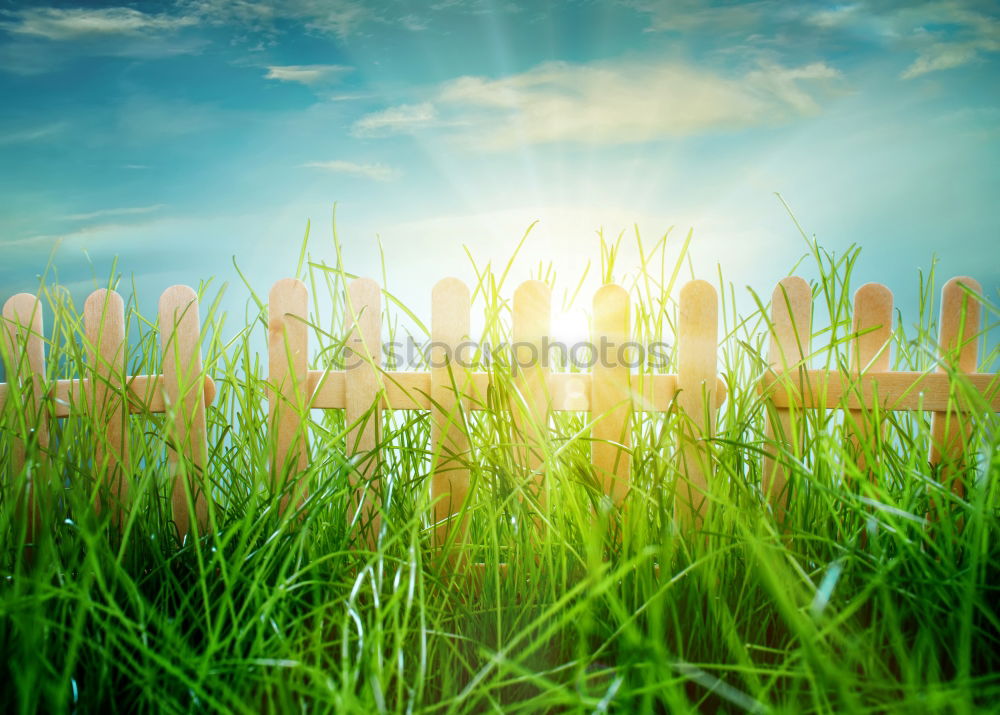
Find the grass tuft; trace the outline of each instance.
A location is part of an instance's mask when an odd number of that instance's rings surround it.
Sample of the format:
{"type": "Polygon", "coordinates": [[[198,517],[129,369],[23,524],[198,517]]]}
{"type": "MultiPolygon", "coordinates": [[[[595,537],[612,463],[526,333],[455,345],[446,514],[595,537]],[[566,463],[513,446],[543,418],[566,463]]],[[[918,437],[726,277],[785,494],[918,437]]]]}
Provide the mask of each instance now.
{"type": "MultiPolygon", "coordinates": [[[[1000,700],[1000,486],[1000,433],[996,414],[976,419],[968,450],[967,492],[961,498],[941,486],[929,463],[930,414],[862,410],[849,419],[867,421],[866,474],[856,468],[855,426],[840,409],[795,414],[802,450],[781,449],[793,491],[785,528],[777,524],[760,491],[767,407],[755,387],[765,367],[768,301],[751,295],[750,310],[737,310],[737,291],[720,277],[721,373],[729,388],[711,453],[714,481],[710,515],[701,534],[677,533],[671,517],[676,470],[676,413],[638,414],[633,418],[633,489],[624,513],[605,508],[589,462],[589,415],[557,413],[543,448],[549,495],[541,503],[531,489],[532,475],[517,463],[507,354],[492,355],[496,386],[486,410],[470,413],[472,496],[467,561],[483,564],[473,576],[437,566],[429,545],[429,415],[416,412],[383,413],[384,511],[380,535],[346,523],[352,462],[345,454],[346,425],[341,411],[311,412],[308,496],[283,516],[278,506],[287,494],[270,486],[263,298],[251,292],[239,332],[227,340],[211,284],[202,285],[205,369],[219,386],[209,417],[208,481],[216,498],[209,532],[183,542],[170,519],[164,416],[140,414],[129,420],[131,511],[121,531],[91,505],[108,496],[89,455],[103,428],[81,416],[59,421],[45,454],[29,436],[25,469],[6,469],[0,512],[0,708],[5,712],[645,712],[973,712],[1000,700]],[[29,544],[16,495],[29,479],[42,506],[37,540],[29,544]]],[[[622,283],[632,295],[634,332],[639,341],[673,336],[690,235],[676,241],[667,234],[649,246],[636,231],[639,266],[618,264],[626,234],[601,242],[598,275],[622,283]]],[[[812,241],[799,269],[815,277],[812,366],[846,371],[851,333],[852,274],[859,251],[833,255],[812,241]]],[[[312,261],[304,241],[297,269],[312,295],[313,367],[342,365],[345,269],[312,261]]],[[[43,283],[49,380],[88,375],[81,314],[63,289],[43,283]]],[[[921,276],[918,315],[899,315],[892,344],[894,369],[928,370],[935,362],[934,271],[921,276]]],[[[498,345],[509,339],[512,258],[505,266],[473,264],[475,307],[482,313],[482,342],[498,345]]],[[[134,285],[127,307],[129,374],[156,373],[160,359],[155,321],[138,314],[134,285]]],[[[11,464],[11,436],[31,433],[13,389],[0,419],[0,464],[11,464]]],[[[384,336],[426,338],[426,326],[390,293],[384,336]]],[[[566,308],[582,296],[583,277],[566,281],[542,264],[532,276],[550,283],[566,308]]],[[[996,324],[997,306],[986,303],[987,324],[996,324]]],[[[994,349],[980,369],[997,363],[994,349]]]]}

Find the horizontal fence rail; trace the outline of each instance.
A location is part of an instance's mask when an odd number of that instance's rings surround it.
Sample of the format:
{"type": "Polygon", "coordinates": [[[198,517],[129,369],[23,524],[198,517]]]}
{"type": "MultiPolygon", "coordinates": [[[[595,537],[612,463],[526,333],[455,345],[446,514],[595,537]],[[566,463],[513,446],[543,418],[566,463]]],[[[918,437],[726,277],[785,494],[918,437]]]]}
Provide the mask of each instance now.
{"type": "Polygon", "coordinates": [[[863,447],[879,436],[868,434],[869,422],[860,416],[866,410],[933,412],[930,462],[939,469],[941,479],[961,497],[965,490],[962,459],[972,426],[971,414],[985,409],[1000,413],[1000,376],[976,373],[982,287],[971,277],[954,277],[943,286],[939,325],[938,362],[934,372],[890,371],[894,297],[882,284],[868,283],[857,290],[854,301],[850,372],[809,369],[812,299],[811,287],[799,276],[782,279],[772,294],[769,360],[770,369],[759,385],[771,408],[767,414],[766,436],[768,455],[765,460],[762,487],[779,519],[783,519],[789,504],[788,468],[778,453],[797,455],[802,451],[802,431],[792,412],[838,408],[847,410],[849,438],[857,454],[857,465],[862,473],[868,470],[868,457],[863,447]]]}
{"type": "MultiPolygon", "coordinates": [[[[467,528],[460,516],[469,494],[468,439],[463,420],[467,411],[487,409],[492,373],[467,370],[471,305],[469,288],[457,278],[445,278],[433,287],[429,372],[384,370],[381,349],[381,288],[371,279],[355,279],[348,287],[346,304],[347,370],[309,370],[308,293],[303,282],[289,278],[276,283],[270,294],[269,321],[271,394],[269,411],[276,449],[272,466],[277,485],[303,472],[308,449],[302,423],[307,409],[344,409],[348,426],[347,454],[361,458],[353,479],[355,501],[350,518],[377,531],[379,506],[373,502],[381,491],[378,476],[378,410],[428,410],[432,416],[432,493],[436,542],[442,546],[462,540],[467,528]]],[[[550,414],[555,411],[587,412],[592,415],[591,458],[596,476],[613,503],[621,505],[628,491],[631,471],[630,418],[633,411],[665,412],[678,406],[700,425],[702,415],[713,415],[726,398],[726,385],[717,375],[717,297],[714,287],[701,280],[686,284],[680,296],[681,323],[676,340],[681,356],[679,373],[672,375],[633,375],[624,361],[596,362],[591,373],[552,373],[540,356],[550,333],[551,297],[547,284],[530,280],[515,290],[511,328],[514,348],[527,356],[513,355],[515,402],[511,407],[518,431],[519,463],[536,476],[534,492],[544,504],[545,489],[541,450],[550,414]]],[[[677,500],[677,518],[684,523],[698,523],[706,487],[707,447],[711,439],[713,418],[710,423],[677,438],[692,488],[677,500]]],[[[593,298],[593,345],[623,346],[631,341],[628,293],[618,285],[604,285],[593,298]]]]}
{"type": "MultiPolygon", "coordinates": [[[[352,280],[345,291],[344,370],[310,369],[309,294],[305,284],[295,278],[278,281],[270,291],[268,307],[268,413],[272,480],[277,488],[289,487],[283,506],[306,497],[302,476],[309,466],[308,410],[344,410],[352,496],[348,519],[375,540],[382,514],[383,458],[379,449],[382,410],[423,410],[431,413],[431,496],[434,543],[443,549],[466,540],[470,484],[468,414],[493,407],[488,399],[497,373],[470,369],[471,291],[461,280],[446,277],[431,289],[430,369],[417,372],[388,369],[382,351],[383,299],[381,286],[369,279],[352,280]]],[[[873,409],[933,411],[931,461],[956,494],[964,491],[961,462],[974,411],[1000,411],[1000,381],[995,374],[976,374],[981,287],[971,278],[954,278],[943,287],[938,364],[933,372],[891,372],[892,292],[877,283],[863,286],[855,295],[850,371],[810,369],[813,297],[809,284],[793,276],[779,282],[772,296],[768,369],[757,386],[766,407],[765,446],[761,491],[780,521],[790,504],[789,461],[803,450],[800,416],[806,410],[844,409],[847,433],[862,473],[870,467],[864,445],[877,437],[862,414],[873,409]]],[[[155,375],[126,375],[124,305],[118,293],[102,290],[90,295],[83,310],[87,375],[74,379],[48,380],[40,300],[24,293],[10,298],[3,309],[3,354],[10,383],[0,385],[0,409],[12,406],[32,428],[11,436],[12,473],[24,471],[27,440],[34,440],[42,455],[49,446],[49,420],[87,414],[106,427],[93,441],[94,472],[106,487],[117,520],[128,503],[128,415],[166,412],[173,516],[182,535],[206,526],[208,487],[201,478],[207,460],[205,408],[215,397],[215,384],[203,371],[197,294],[191,288],[176,286],[163,293],[158,310],[163,372],[155,375]]],[[[712,488],[712,442],[728,386],[718,375],[719,307],[714,286],[696,279],[681,288],[675,341],[677,374],[636,373],[621,360],[597,360],[589,372],[555,372],[541,359],[551,330],[551,289],[542,281],[526,281],[515,290],[511,305],[513,349],[508,395],[516,435],[515,460],[531,478],[528,491],[543,506],[547,501],[545,449],[552,414],[561,411],[588,413],[592,470],[609,504],[624,505],[632,477],[631,422],[636,413],[679,411],[673,442],[679,478],[674,495],[674,517],[680,529],[698,530],[708,513],[712,488]]],[[[592,345],[625,345],[632,340],[631,303],[626,289],[610,283],[596,290],[592,304],[592,345]]],[[[38,516],[29,481],[23,499],[30,531],[38,516]]]]}
{"type": "MultiPolygon", "coordinates": [[[[25,416],[26,432],[44,455],[49,445],[50,420],[88,414],[104,428],[93,436],[93,473],[105,488],[97,507],[111,510],[115,522],[121,523],[128,500],[130,482],[127,470],[129,462],[128,415],[146,413],[172,413],[164,438],[169,447],[172,512],[182,538],[191,531],[190,513],[194,513],[201,528],[206,527],[206,489],[199,478],[207,459],[205,407],[215,399],[215,381],[202,374],[200,346],[201,337],[197,294],[188,286],[174,286],[163,293],[159,303],[162,373],[131,376],[124,370],[126,353],[124,303],[118,292],[98,289],[86,299],[83,314],[86,359],[90,377],[48,381],[44,354],[43,311],[41,301],[32,294],[17,294],[3,306],[2,352],[10,383],[0,384],[0,411],[10,403],[25,416]]],[[[25,468],[25,439],[15,435],[11,452],[11,472],[16,474],[25,468]]],[[[24,494],[18,496],[27,512],[30,535],[39,510],[29,480],[24,494]]]]}

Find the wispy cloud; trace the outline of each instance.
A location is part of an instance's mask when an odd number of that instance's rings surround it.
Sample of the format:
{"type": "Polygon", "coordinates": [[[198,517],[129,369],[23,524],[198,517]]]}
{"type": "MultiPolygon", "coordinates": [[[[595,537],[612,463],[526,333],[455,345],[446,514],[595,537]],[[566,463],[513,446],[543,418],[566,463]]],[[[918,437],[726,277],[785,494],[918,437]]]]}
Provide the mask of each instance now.
{"type": "Polygon", "coordinates": [[[463,144],[500,151],[516,145],[558,142],[606,145],[642,142],[709,131],[728,130],[779,123],[820,112],[821,100],[839,88],[840,72],[821,61],[792,68],[769,62],[741,75],[730,76],[685,64],[631,61],[582,64],[549,62],[522,73],[498,79],[469,76],[445,83],[435,91],[431,102],[396,106],[361,118],[353,127],[356,135],[373,136],[414,131],[429,127],[448,127],[463,144]]]}
{"type": "Polygon", "coordinates": [[[371,98],[369,97],[373,96],[369,93],[345,93],[341,94],[333,94],[326,97],[326,101],[331,102],[347,102],[371,98]]]}
{"type": "Polygon", "coordinates": [[[87,221],[112,217],[144,215],[160,211],[166,205],[162,204],[140,207],[131,207],[102,209],[90,212],[68,215],[63,217],[64,220],[77,221],[87,221]]]}
{"type": "Polygon", "coordinates": [[[427,4],[413,3],[408,0],[382,0],[375,2],[368,0],[256,0],[180,0],[188,10],[213,23],[230,26],[237,25],[250,31],[274,35],[285,31],[282,25],[294,24],[312,33],[345,38],[366,31],[370,25],[395,26],[414,32],[427,30],[435,13],[444,10],[453,10],[457,12],[495,15],[499,12],[510,12],[519,10],[514,3],[491,0],[462,0],[452,3],[427,4]]]}
{"type": "Polygon", "coordinates": [[[430,101],[417,104],[404,104],[366,115],[353,124],[352,131],[356,136],[383,136],[388,134],[409,132],[433,125],[437,118],[435,107],[430,101]]]}
{"type": "Polygon", "coordinates": [[[904,79],[911,79],[935,72],[957,68],[981,60],[988,54],[1000,52],[1000,20],[994,2],[974,0],[885,0],[881,2],[799,3],[776,0],[754,0],[738,3],[707,3],[702,0],[617,0],[622,4],[648,16],[648,32],[709,33],[708,37],[739,37],[739,42],[750,45],[787,46],[795,42],[829,43],[831,37],[869,43],[884,50],[911,52],[916,55],[900,75],[904,79]]]}
{"type": "Polygon", "coordinates": [[[149,93],[131,95],[117,106],[115,121],[120,138],[143,142],[165,140],[224,128],[231,119],[233,112],[212,104],[199,103],[181,99],[165,99],[149,93]]]}
{"type": "Polygon", "coordinates": [[[3,244],[8,260],[0,264],[0,284],[29,288],[31,280],[37,284],[36,274],[47,270],[47,265],[58,269],[58,284],[69,289],[75,281],[87,280],[93,286],[94,275],[107,276],[116,265],[129,272],[134,271],[137,278],[161,271],[172,271],[174,276],[171,282],[178,282],[179,273],[187,275],[180,280],[196,280],[199,270],[191,258],[194,254],[203,257],[213,254],[213,260],[228,255],[222,243],[209,239],[218,233],[207,229],[203,221],[154,214],[144,218],[121,219],[110,216],[105,220],[73,226],[64,231],[30,235],[4,240],[3,244]]]}
{"type": "Polygon", "coordinates": [[[265,78],[285,82],[294,82],[306,85],[313,85],[337,81],[344,75],[352,71],[351,67],[340,65],[329,65],[318,64],[314,65],[300,65],[268,66],[265,78]]]}
{"type": "Polygon", "coordinates": [[[711,26],[715,31],[741,28],[745,31],[754,26],[763,15],[773,11],[781,3],[765,0],[755,0],[748,2],[716,5],[707,3],[702,0],[620,0],[621,4],[634,9],[649,16],[648,32],[685,32],[711,26]]]}
{"type": "Polygon", "coordinates": [[[311,168],[384,182],[397,179],[401,174],[399,169],[376,163],[372,164],[363,164],[341,160],[331,160],[333,161],[309,162],[302,166],[306,168],[311,168]]]}
{"type": "Polygon", "coordinates": [[[313,32],[343,37],[353,34],[364,23],[378,17],[374,9],[367,3],[357,0],[266,0],[259,2],[249,2],[245,0],[189,0],[186,5],[210,22],[222,25],[238,25],[251,31],[274,33],[281,21],[292,21],[313,32]]]}
{"type": "Polygon", "coordinates": [[[0,23],[1,28],[13,34],[39,37],[55,41],[61,41],[122,35],[137,35],[175,30],[196,24],[195,17],[163,14],[149,14],[129,7],[95,8],[73,8],[33,7],[12,13],[13,20],[0,23]]]}
{"type": "Polygon", "coordinates": [[[76,60],[86,57],[119,57],[141,59],[161,58],[198,53],[204,46],[208,39],[181,30],[199,25],[199,18],[188,14],[148,13],[128,7],[96,8],[31,7],[13,11],[0,11],[0,32],[8,35],[5,42],[0,42],[0,71],[26,76],[44,74],[72,65],[76,60]],[[53,49],[53,43],[59,43],[58,52],[53,49]]]}
{"type": "Polygon", "coordinates": [[[922,23],[916,26],[909,39],[919,47],[917,58],[901,74],[902,79],[911,79],[935,72],[953,69],[978,61],[988,54],[1000,52],[1000,20],[994,15],[985,14],[957,2],[945,2],[928,8],[926,15],[921,17],[922,23]],[[949,32],[927,30],[925,26],[936,24],[952,28],[949,32]]]}
{"type": "Polygon", "coordinates": [[[34,142],[53,136],[60,134],[65,131],[68,125],[66,122],[55,122],[53,123],[45,124],[31,128],[26,128],[0,133],[0,145],[11,145],[34,142]]]}
{"type": "Polygon", "coordinates": [[[916,60],[899,75],[904,79],[911,79],[934,72],[952,69],[966,65],[978,58],[980,53],[980,48],[974,43],[936,43],[921,51],[916,60]]]}
{"type": "Polygon", "coordinates": [[[855,24],[864,11],[860,3],[849,3],[830,6],[819,7],[805,16],[806,23],[822,29],[835,29],[855,24]]]}

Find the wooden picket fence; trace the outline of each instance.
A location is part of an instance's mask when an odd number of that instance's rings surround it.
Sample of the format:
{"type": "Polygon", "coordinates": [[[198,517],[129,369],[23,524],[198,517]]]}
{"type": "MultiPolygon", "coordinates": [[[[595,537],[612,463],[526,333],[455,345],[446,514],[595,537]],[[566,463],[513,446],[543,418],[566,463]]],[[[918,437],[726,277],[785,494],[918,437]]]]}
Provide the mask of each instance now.
{"type": "Polygon", "coordinates": [[[939,325],[938,364],[935,372],[890,371],[894,297],[886,286],[870,282],[857,290],[854,299],[850,375],[837,370],[809,370],[812,303],[811,287],[800,277],[782,279],[772,294],[771,332],[768,359],[770,369],[760,384],[769,405],[765,442],[769,453],[764,464],[762,486],[779,520],[783,520],[789,500],[788,467],[778,454],[801,454],[803,431],[792,411],[839,408],[848,411],[846,429],[857,454],[857,464],[861,472],[871,471],[865,446],[881,444],[881,434],[869,434],[873,421],[862,418],[864,410],[933,412],[930,462],[958,496],[964,495],[962,456],[974,423],[972,414],[986,410],[1000,411],[1000,381],[997,374],[977,374],[978,348],[982,290],[979,283],[968,277],[954,277],[943,286],[939,325]],[[970,390],[956,389],[960,378],[970,390]]]}
{"type": "MultiPolygon", "coordinates": [[[[12,297],[3,306],[2,345],[10,384],[0,384],[0,410],[10,401],[23,418],[21,434],[12,436],[11,465],[14,474],[25,468],[26,435],[35,440],[42,455],[49,446],[50,420],[88,413],[103,432],[93,435],[93,474],[107,486],[106,499],[97,507],[111,509],[115,521],[120,523],[128,499],[129,479],[125,465],[129,464],[128,420],[131,413],[173,413],[175,418],[167,421],[172,434],[166,435],[172,477],[176,477],[172,489],[173,515],[182,536],[191,531],[189,498],[200,525],[204,528],[206,509],[205,488],[197,478],[207,461],[205,406],[214,400],[215,386],[210,377],[203,377],[200,347],[201,336],[197,294],[188,286],[174,286],[163,292],[159,304],[162,368],[161,374],[128,376],[125,364],[126,355],[124,303],[119,293],[104,289],[91,293],[85,303],[83,316],[86,354],[91,376],[74,379],[59,379],[52,384],[47,380],[41,300],[26,292],[12,297]]],[[[29,479],[25,493],[18,496],[24,507],[29,542],[33,537],[40,507],[34,497],[29,479]]]]}
{"type": "MultiPolygon", "coordinates": [[[[344,409],[348,430],[347,454],[360,457],[360,467],[352,477],[356,500],[350,516],[377,531],[379,510],[370,495],[381,493],[378,477],[379,418],[372,412],[383,409],[430,410],[432,418],[432,494],[436,540],[441,546],[464,538],[465,525],[460,516],[469,491],[469,443],[463,415],[485,407],[491,373],[466,370],[469,361],[462,350],[469,346],[471,301],[469,288],[458,279],[445,278],[432,288],[430,371],[414,372],[384,370],[381,352],[381,289],[372,279],[355,279],[348,287],[346,304],[347,370],[309,370],[308,365],[308,292],[303,282],[289,278],[274,285],[269,300],[270,425],[276,442],[273,469],[283,479],[304,472],[308,450],[304,420],[308,409],[344,409]]],[[[677,494],[677,517],[686,524],[697,525],[707,489],[708,447],[713,434],[715,413],[726,397],[726,384],[717,376],[718,304],[715,289],[705,281],[690,281],[681,291],[677,336],[678,374],[633,376],[624,361],[597,361],[590,373],[553,373],[540,361],[530,364],[544,350],[543,339],[550,334],[551,294],[547,283],[529,280],[515,290],[512,315],[512,344],[528,356],[513,356],[520,368],[512,381],[519,401],[511,409],[520,434],[522,463],[536,474],[536,494],[544,501],[541,443],[552,411],[591,412],[591,457],[596,476],[613,503],[620,504],[628,491],[631,471],[631,416],[634,410],[665,412],[677,406],[691,418],[677,436],[677,445],[689,489],[677,494]]],[[[625,288],[605,284],[593,297],[593,343],[622,346],[630,341],[630,301],[625,288]]]]}
{"type": "MultiPolygon", "coordinates": [[[[492,374],[468,369],[471,299],[467,285],[447,277],[432,288],[430,370],[413,372],[386,369],[381,351],[382,290],[374,280],[356,279],[347,286],[345,305],[346,358],[344,370],[318,370],[309,368],[308,289],[299,279],[280,280],[271,289],[268,308],[269,420],[273,446],[271,470],[275,484],[302,498],[308,457],[308,410],[343,409],[348,427],[346,447],[355,467],[351,480],[354,497],[348,518],[377,534],[380,510],[380,410],[425,410],[431,412],[431,489],[435,543],[442,546],[464,540],[467,526],[462,512],[469,493],[469,441],[465,419],[468,411],[485,408],[492,374]]],[[[759,386],[767,405],[767,448],[761,489],[781,520],[788,505],[788,456],[803,448],[795,410],[842,408],[856,417],[865,409],[933,411],[933,459],[947,480],[961,473],[960,459],[974,411],[1000,411],[1000,382],[994,374],[976,374],[981,287],[971,278],[955,278],[944,286],[940,327],[941,364],[936,372],[890,372],[892,294],[883,285],[867,284],[855,296],[852,374],[809,369],[812,293],[806,281],[794,276],[781,281],[773,293],[769,367],[759,386]],[[955,379],[960,373],[981,399],[956,401],[955,379]]],[[[535,477],[535,495],[545,501],[543,448],[550,415],[556,411],[588,412],[591,418],[591,456],[595,474],[612,504],[622,504],[629,489],[631,470],[631,419],[634,412],[682,411],[674,441],[682,483],[675,491],[675,516],[682,529],[699,529],[710,503],[711,448],[717,412],[726,398],[726,385],[718,375],[718,298],[712,285],[698,280],[687,283],[680,292],[676,374],[633,374],[627,365],[597,362],[589,373],[558,373],[529,357],[541,355],[551,322],[551,293],[545,282],[528,281],[516,288],[512,306],[512,342],[525,356],[515,355],[513,420],[519,432],[518,459],[535,477]]],[[[87,412],[107,427],[94,443],[94,472],[107,482],[116,509],[126,502],[128,479],[121,466],[128,463],[127,414],[138,412],[171,412],[174,475],[173,509],[181,534],[190,532],[190,512],[204,525],[206,488],[198,478],[206,460],[205,409],[216,393],[211,377],[203,377],[197,295],[189,288],[177,285],[162,294],[159,313],[164,366],[161,375],[126,376],[123,301],[114,291],[96,291],[86,300],[84,319],[90,377],[46,383],[41,303],[27,293],[12,297],[4,307],[4,352],[13,386],[0,385],[0,407],[13,400],[29,424],[39,425],[33,436],[43,453],[48,444],[48,420],[87,412]]],[[[592,336],[594,344],[623,345],[631,340],[630,298],[622,286],[605,284],[593,295],[592,336]]],[[[865,434],[867,420],[855,418],[853,439],[861,446],[877,436],[865,434]]],[[[24,444],[16,439],[12,446],[14,471],[24,466],[24,444]]],[[[859,449],[859,467],[866,469],[864,449],[859,449]]]]}

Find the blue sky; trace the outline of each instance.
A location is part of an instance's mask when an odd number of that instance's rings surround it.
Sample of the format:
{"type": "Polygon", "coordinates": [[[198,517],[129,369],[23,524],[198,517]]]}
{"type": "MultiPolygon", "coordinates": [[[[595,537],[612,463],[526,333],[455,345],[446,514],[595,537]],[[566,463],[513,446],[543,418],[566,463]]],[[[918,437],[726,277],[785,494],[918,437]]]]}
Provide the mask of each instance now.
{"type": "Polygon", "coordinates": [[[213,277],[232,281],[231,256],[235,255],[260,290],[293,270],[306,219],[313,219],[314,255],[330,259],[330,215],[335,201],[349,270],[377,275],[376,235],[384,242],[394,288],[420,308],[433,281],[450,273],[472,279],[462,244],[481,260],[507,257],[529,222],[539,220],[518,275],[549,259],[571,276],[596,252],[596,229],[616,233],[635,224],[650,238],[675,225],[678,240],[693,227],[696,271],[712,279],[717,260],[728,278],[766,294],[805,247],[774,193],[781,192],[805,228],[831,250],[862,244],[858,279],[884,281],[904,299],[915,294],[916,270],[940,255],[942,275],[973,274],[994,298],[1000,288],[1000,170],[1000,5],[975,1],[803,3],[766,0],[745,3],[654,0],[443,0],[428,2],[345,0],[185,0],[125,5],[65,3],[0,2],[0,279],[4,294],[31,288],[55,247],[60,279],[76,291],[107,275],[113,257],[152,297],[169,284],[213,277]]]}

